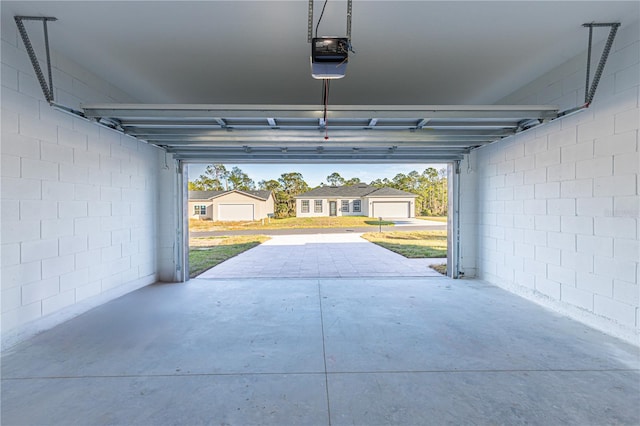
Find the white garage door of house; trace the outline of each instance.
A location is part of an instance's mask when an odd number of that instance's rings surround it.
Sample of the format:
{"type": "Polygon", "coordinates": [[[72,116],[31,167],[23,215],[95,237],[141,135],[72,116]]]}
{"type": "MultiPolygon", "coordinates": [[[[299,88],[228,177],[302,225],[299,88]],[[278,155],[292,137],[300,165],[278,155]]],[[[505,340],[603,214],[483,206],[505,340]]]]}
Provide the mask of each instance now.
{"type": "Polygon", "coordinates": [[[218,221],[250,221],[254,220],[254,204],[220,204],[218,208],[218,221]]]}
{"type": "Polygon", "coordinates": [[[409,218],[409,202],[373,202],[373,217],[394,218],[409,218]]]}

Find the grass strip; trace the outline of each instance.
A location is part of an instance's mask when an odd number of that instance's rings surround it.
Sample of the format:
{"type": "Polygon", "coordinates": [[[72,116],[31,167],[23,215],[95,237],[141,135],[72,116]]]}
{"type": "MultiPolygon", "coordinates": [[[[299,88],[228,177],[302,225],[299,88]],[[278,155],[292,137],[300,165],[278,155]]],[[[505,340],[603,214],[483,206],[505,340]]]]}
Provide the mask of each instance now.
{"type": "Polygon", "coordinates": [[[447,216],[417,216],[416,218],[418,219],[432,221],[447,223],[447,216]]]}
{"type": "Polygon", "coordinates": [[[442,258],[447,256],[447,236],[446,231],[415,231],[411,232],[395,231],[393,232],[384,232],[366,233],[361,236],[371,242],[408,258],[442,258]]]}
{"type": "Polygon", "coordinates": [[[212,237],[200,238],[192,238],[190,242],[189,257],[189,276],[192,278],[221,263],[270,239],[268,236],[260,235],[243,235],[239,236],[212,237]]]}
{"type": "MultiPolygon", "coordinates": [[[[337,216],[335,217],[307,217],[301,218],[297,217],[280,219],[266,219],[263,221],[241,222],[217,222],[202,220],[190,219],[189,224],[189,228],[191,232],[217,231],[234,230],[253,230],[276,229],[284,229],[297,228],[301,229],[318,228],[332,228],[371,227],[380,226],[380,221],[376,218],[372,218],[364,216],[337,216]]],[[[382,226],[392,226],[395,224],[391,221],[382,221],[382,226]]]]}
{"type": "Polygon", "coordinates": [[[430,268],[434,270],[443,275],[446,275],[447,273],[447,265],[446,263],[444,264],[436,264],[430,265],[430,268]]]}

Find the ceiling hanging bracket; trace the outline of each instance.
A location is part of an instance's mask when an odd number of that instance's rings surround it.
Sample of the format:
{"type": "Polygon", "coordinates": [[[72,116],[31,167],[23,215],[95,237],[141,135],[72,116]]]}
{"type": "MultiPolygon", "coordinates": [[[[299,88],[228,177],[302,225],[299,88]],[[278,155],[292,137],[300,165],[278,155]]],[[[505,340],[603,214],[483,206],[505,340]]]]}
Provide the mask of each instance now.
{"type": "MultiPolygon", "coordinates": [[[[308,2],[308,39],[308,43],[312,43],[314,37],[313,32],[313,17],[314,1],[310,0],[308,2]]],[[[347,24],[346,37],[348,40],[350,51],[351,49],[351,38],[352,16],[352,0],[347,0],[347,24]]]]}
{"type": "Polygon", "coordinates": [[[312,43],[313,35],[313,12],[314,4],[313,0],[309,0],[308,5],[308,43],[312,43]]]}
{"type": "Polygon", "coordinates": [[[590,106],[593,100],[601,77],[603,72],[618,29],[622,23],[616,22],[612,23],[586,23],[581,26],[589,28],[587,55],[584,104],[559,112],[557,118],[561,118],[581,112],[590,106]],[[597,27],[609,27],[610,31],[607,39],[597,67],[594,73],[593,79],[590,83],[591,59],[593,47],[593,29],[597,27]]]}
{"type": "Polygon", "coordinates": [[[589,28],[589,33],[587,57],[586,79],[585,88],[585,106],[588,107],[592,102],[605,66],[614,40],[618,29],[621,24],[619,23],[586,23],[582,26],[589,28]],[[606,42],[599,62],[594,74],[593,81],[589,84],[590,74],[590,66],[592,50],[593,27],[610,27],[609,35],[606,42]]]}
{"type": "Polygon", "coordinates": [[[57,18],[53,17],[16,16],[13,16],[21,37],[39,82],[45,98],[51,105],[54,100],[54,95],[52,77],[52,71],[49,44],[47,22],[50,21],[57,21],[57,18]],[[43,24],[44,40],[46,56],[46,61],[48,77],[48,83],[41,68],[25,27],[23,21],[41,21],[43,24]]]}
{"type": "Polygon", "coordinates": [[[347,27],[346,36],[348,40],[350,50],[352,50],[351,47],[351,34],[352,14],[352,0],[348,0],[347,3],[347,27]]]}

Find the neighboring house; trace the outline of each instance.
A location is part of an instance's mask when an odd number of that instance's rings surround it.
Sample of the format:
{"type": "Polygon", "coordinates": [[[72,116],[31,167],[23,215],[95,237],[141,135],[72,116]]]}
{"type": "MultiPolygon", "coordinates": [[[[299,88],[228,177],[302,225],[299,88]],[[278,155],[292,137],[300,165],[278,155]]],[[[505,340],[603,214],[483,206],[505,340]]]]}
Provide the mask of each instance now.
{"type": "Polygon", "coordinates": [[[252,191],[229,190],[227,191],[189,191],[188,196],[189,218],[219,221],[251,221],[266,218],[274,215],[274,197],[271,191],[266,191],[262,190],[252,191]]]}
{"type": "Polygon", "coordinates": [[[296,217],[338,216],[361,216],[391,218],[406,218],[415,217],[415,199],[418,195],[388,187],[379,188],[365,184],[359,184],[348,186],[322,186],[296,196],[296,217]]]}

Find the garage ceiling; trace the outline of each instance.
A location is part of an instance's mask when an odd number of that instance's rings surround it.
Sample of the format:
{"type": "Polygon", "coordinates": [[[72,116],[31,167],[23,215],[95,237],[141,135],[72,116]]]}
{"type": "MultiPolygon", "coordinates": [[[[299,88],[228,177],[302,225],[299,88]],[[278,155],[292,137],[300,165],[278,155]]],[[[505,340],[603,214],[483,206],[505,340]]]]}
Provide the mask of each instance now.
{"type": "MultiPolygon", "coordinates": [[[[329,99],[329,140],[325,142],[320,115],[298,117],[301,111],[320,110],[322,84],[310,77],[307,35],[307,1],[136,1],[120,2],[88,1],[47,1],[1,2],[3,38],[16,37],[13,15],[56,16],[59,21],[48,25],[53,53],[71,59],[131,96],[129,102],[173,105],[140,105],[138,116],[126,116],[127,110],[113,105],[108,115],[91,105],[86,114],[119,120],[130,133],[143,132],[147,140],[164,142],[179,134],[178,143],[164,144],[177,153],[178,146],[195,145],[180,151],[206,161],[229,150],[251,162],[249,154],[271,149],[263,158],[264,162],[291,159],[295,150],[306,149],[298,161],[324,161],[316,153],[334,148],[335,156],[324,159],[349,161],[364,160],[366,150],[376,150],[370,161],[383,161],[384,155],[407,148],[406,157],[398,156],[396,161],[403,161],[413,154],[456,157],[467,148],[485,143],[487,135],[497,139],[514,130],[522,120],[537,117],[492,115],[483,121],[473,115],[435,117],[423,111],[445,109],[428,105],[465,105],[494,104],[513,91],[586,49],[586,31],[580,27],[585,22],[621,21],[626,26],[638,20],[640,3],[607,1],[536,2],[353,1],[352,42],[357,53],[350,58],[346,78],[332,83],[329,99]],[[157,108],[176,111],[175,104],[190,104],[197,110],[223,110],[210,115],[209,119],[221,119],[227,126],[185,114],[183,110],[170,117],[170,127],[159,127],[157,108]],[[229,104],[246,110],[240,115],[222,113],[229,104]],[[364,111],[356,116],[337,107],[351,105],[364,111]],[[385,114],[398,106],[412,112],[404,115],[385,114]],[[266,146],[277,138],[288,138],[288,143],[266,146]],[[293,112],[276,114],[277,106],[293,112]],[[424,120],[430,120],[432,127],[418,125],[424,120]],[[156,120],[154,128],[147,122],[156,120]]],[[[318,35],[344,35],[346,25],[346,1],[329,0],[318,35]]],[[[553,107],[532,108],[547,117],[553,107]]],[[[594,41],[604,40],[608,31],[597,31],[594,41]]],[[[323,1],[316,0],[315,20],[319,16],[323,1]]],[[[29,31],[39,31],[32,22],[28,24],[29,31]]]]}

